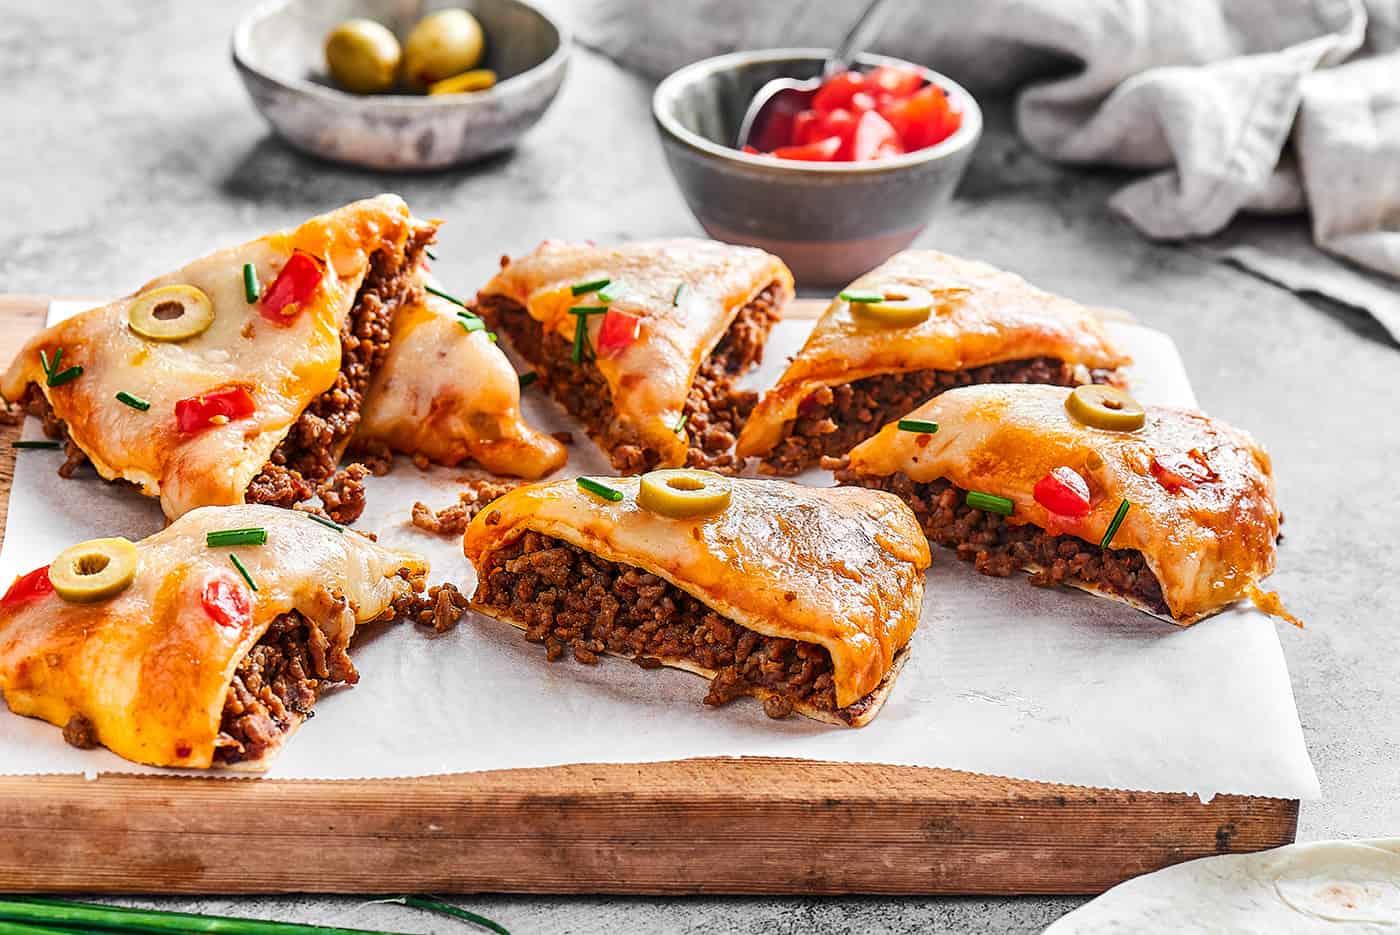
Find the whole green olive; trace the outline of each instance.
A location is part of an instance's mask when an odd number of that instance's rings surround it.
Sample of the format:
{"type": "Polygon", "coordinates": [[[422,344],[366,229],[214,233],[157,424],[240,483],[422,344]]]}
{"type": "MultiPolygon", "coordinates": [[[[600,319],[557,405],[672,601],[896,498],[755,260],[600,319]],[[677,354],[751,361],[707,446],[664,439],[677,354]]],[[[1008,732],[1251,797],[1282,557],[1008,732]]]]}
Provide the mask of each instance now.
{"type": "Polygon", "coordinates": [[[409,88],[421,91],[431,84],[476,68],[484,55],[484,34],[476,18],[463,9],[449,9],[426,16],[414,26],[405,43],[403,59],[403,82],[409,88]]]}
{"type": "Polygon", "coordinates": [[[393,33],[381,24],[367,19],[351,19],[339,24],[327,35],[324,48],[326,63],[331,76],[342,88],[353,93],[368,94],[382,93],[392,89],[401,58],[400,46],[393,33]]]}

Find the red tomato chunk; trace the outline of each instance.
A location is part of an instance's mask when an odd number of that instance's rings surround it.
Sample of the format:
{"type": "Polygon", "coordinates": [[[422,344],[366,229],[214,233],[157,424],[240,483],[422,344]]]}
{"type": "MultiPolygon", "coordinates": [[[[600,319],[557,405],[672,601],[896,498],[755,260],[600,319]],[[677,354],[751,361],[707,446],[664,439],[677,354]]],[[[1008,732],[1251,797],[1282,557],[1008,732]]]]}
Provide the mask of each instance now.
{"type": "Polygon", "coordinates": [[[845,71],[829,78],[813,96],[811,109],[773,113],[757,138],[767,151],[745,146],[745,153],[806,161],[868,161],[903,154],[936,145],[955,133],[961,125],[961,113],[952,109],[944,89],[926,82],[918,69],[896,66],[880,66],[868,72],[845,71]]]}
{"type": "Polygon", "coordinates": [[[1040,505],[1049,511],[1060,516],[1077,518],[1086,515],[1091,509],[1090,493],[1084,478],[1070,467],[1062,466],[1054,469],[1035,484],[1032,495],[1040,505]]]}
{"type": "Polygon", "coordinates": [[[183,433],[190,434],[252,415],[256,408],[253,398],[243,386],[233,386],[177,401],[174,408],[178,428],[183,433]]]}
{"type": "Polygon", "coordinates": [[[48,576],[49,566],[45,565],[15,579],[11,586],[0,600],[0,606],[9,607],[21,604],[31,599],[44,596],[54,591],[51,581],[48,576]]]}
{"type": "Polygon", "coordinates": [[[203,608],[209,617],[221,626],[237,629],[245,629],[251,622],[251,606],[249,596],[244,586],[229,575],[215,575],[206,582],[201,595],[203,608]]]}

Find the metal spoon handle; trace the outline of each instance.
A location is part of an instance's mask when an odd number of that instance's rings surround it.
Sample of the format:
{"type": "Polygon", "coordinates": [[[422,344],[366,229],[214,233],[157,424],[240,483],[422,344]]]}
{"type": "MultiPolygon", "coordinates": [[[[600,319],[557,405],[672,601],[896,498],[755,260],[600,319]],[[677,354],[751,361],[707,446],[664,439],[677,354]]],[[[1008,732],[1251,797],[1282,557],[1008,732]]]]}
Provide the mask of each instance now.
{"type": "Polygon", "coordinates": [[[854,57],[875,37],[883,20],[883,8],[887,8],[889,0],[870,0],[847,33],[833,55],[826,62],[823,69],[823,76],[828,77],[838,72],[848,70],[854,57]]]}

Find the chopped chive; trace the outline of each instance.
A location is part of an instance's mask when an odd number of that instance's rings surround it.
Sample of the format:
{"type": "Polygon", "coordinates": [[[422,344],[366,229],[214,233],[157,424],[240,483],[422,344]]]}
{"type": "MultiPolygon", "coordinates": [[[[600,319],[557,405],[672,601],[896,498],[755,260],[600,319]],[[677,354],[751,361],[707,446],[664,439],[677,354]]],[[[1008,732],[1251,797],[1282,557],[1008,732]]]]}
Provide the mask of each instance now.
{"type": "Polygon", "coordinates": [[[50,441],[42,440],[28,441],[18,440],[11,443],[11,447],[15,449],[34,449],[57,450],[61,448],[62,444],[57,441],[50,441]]]}
{"type": "Polygon", "coordinates": [[[614,281],[597,290],[597,296],[600,301],[607,303],[615,302],[619,298],[622,293],[624,283],[614,281]]]}
{"type": "Polygon", "coordinates": [[[501,935],[511,935],[506,928],[490,919],[475,913],[438,900],[415,896],[403,896],[391,901],[400,902],[406,906],[423,909],[428,911],[467,921],[501,935]]]}
{"type": "Polygon", "coordinates": [[[424,289],[429,293],[464,308],[468,307],[464,301],[458,298],[453,295],[438,289],[430,285],[425,284],[424,289]]]}
{"type": "Polygon", "coordinates": [[[671,305],[674,307],[678,305],[679,298],[683,289],[684,289],[685,283],[681,282],[677,286],[673,294],[671,305]]]}
{"type": "Polygon", "coordinates": [[[538,378],[538,373],[533,371],[518,374],[519,385],[522,389],[536,382],[538,378]]]}
{"type": "Polygon", "coordinates": [[[677,422],[672,428],[672,431],[678,435],[682,433],[688,420],[688,414],[683,414],[677,422]]]}
{"type": "Polygon", "coordinates": [[[244,528],[213,531],[207,533],[206,538],[207,547],[218,547],[242,545],[261,545],[266,543],[268,535],[266,529],[261,527],[244,528]]]}
{"type": "Polygon", "coordinates": [[[151,403],[146,400],[124,391],[118,391],[115,396],[117,400],[134,409],[141,411],[146,411],[150,409],[151,403]]]}
{"type": "Polygon", "coordinates": [[[571,295],[576,296],[583,295],[600,289],[608,285],[612,281],[608,278],[604,277],[578,283],[571,286],[571,295]]]}
{"type": "Polygon", "coordinates": [[[244,263],[242,271],[246,302],[250,305],[256,303],[260,296],[260,286],[256,270],[252,263],[244,263]]]}
{"type": "Polygon", "coordinates": [[[247,569],[237,555],[233,553],[229,553],[229,557],[231,562],[247,583],[252,591],[257,592],[258,588],[247,569]]]}
{"type": "Polygon", "coordinates": [[[870,290],[849,289],[839,293],[839,298],[847,302],[867,304],[880,302],[884,301],[885,297],[884,293],[870,290]]]}
{"type": "Polygon", "coordinates": [[[931,421],[916,419],[900,419],[897,424],[898,429],[902,431],[931,434],[937,432],[939,428],[938,424],[931,421]]]}
{"type": "Polygon", "coordinates": [[[1107,530],[1100,543],[1100,547],[1105,550],[1109,548],[1110,544],[1120,527],[1131,506],[1130,502],[1127,499],[1123,499],[1118,507],[1114,516],[1109,525],[1107,530]]]}
{"type": "Polygon", "coordinates": [[[968,491],[965,500],[966,505],[974,508],[1009,516],[1014,512],[1014,502],[1007,498],[975,491],[968,491]]]}
{"type": "Polygon", "coordinates": [[[575,482],[582,489],[610,502],[617,502],[623,500],[623,493],[619,490],[602,483],[586,477],[578,477],[575,482]]]}
{"type": "Polygon", "coordinates": [[[603,313],[609,310],[607,305],[593,305],[591,306],[574,306],[569,309],[569,314],[585,317],[594,314],[603,313]]]}
{"type": "Polygon", "coordinates": [[[478,317],[460,316],[457,320],[459,324],[467,334],[477,331],[484,330],[486,326],[484,320],[478,317]]]}
{"type": "Polygon", "coordinates": [[[311,520],[338,532],[344,532],[346,527],[332,520],[313,513],[304,514],[311,520]]]}
{"type": "Polygon", "coordinates": [[[429,249],[425,248],[424,252],[430,260],[436,261],[439,258],[429,249]]]}
{"type": "Polygon", "coordinates": [[[492,343],[498,343],[498,337],[495,332],[487,332],[488,340],[492,343]]]}
{"type": "Polygon", "coordinates": [[[83,374],[84,368],[80,366],[72,366],[60,372],[51,374],[47,380],[48,387],[56,387],[72,381],[83,374]]]}
{"type": "Polygon", "coordinates": [[[574,307],[569,312],[576,315],[576,324],[571,359],[576,363],[582,363],[586,354],[591,354],[587,329],[587,321],[590,314],[607,311],[606,307],[574,307]]]}
{"type": "Polygon", "coordinates": [[[54,366],[61,357],[62,352],[62,348],[58,348],[54,360],[50,361],[46,349],[40,349],[39,354],[42,369],[47,378],[52,374],[54,366]]]}

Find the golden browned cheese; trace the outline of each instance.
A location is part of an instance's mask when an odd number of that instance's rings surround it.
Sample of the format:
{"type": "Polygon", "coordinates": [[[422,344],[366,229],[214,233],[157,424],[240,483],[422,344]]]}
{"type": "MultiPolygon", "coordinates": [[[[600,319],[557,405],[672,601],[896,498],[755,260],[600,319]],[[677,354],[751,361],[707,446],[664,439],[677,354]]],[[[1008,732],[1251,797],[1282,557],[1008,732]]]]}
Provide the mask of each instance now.
{"type": "Polygon", "coordinates": [[[464,536],[464,554],[481,569],[490,553],[529,529],[562,540],[611,561],[639,567],[666,580],[732,620],[763,635],[818,644],[828,649],[834,668],[837,706],[847,706],[875,689],[919,623],[925,571],[931,561],[926,541],[910,510],[895,496],[859,488],[814,488],[770,480],[734,479],[730,506],[714,516],[672,520],[637,505],[638,477],[605,479],[605,483],[624,492],[621,502],[607,502],[581,489],[573,480],[531,485],[506,494],[477,516],[464,536]]]}
{"type": "Polygon", "coordinates": [[[0,381],[0,392],[16,400],[30,383],[37,384],[102,478],[130,480],[149,496],[159,496],[166,515],[174,519],[195,506],[241,504],[245,489],[309,403],[334,384],[341,361],[340,330],[369,267],[369,257],[380,248],[402,248],[416,223],[399,197],[384,194],[314,218],[296,228],[215,253],[150,282],[131,296],[79,314],[43,331],[29,341],[0,381]],[[215,318],[207,331],[177,343],[150,341],[128,328],[128,312],[139,293],[174,284],[195,285],[211,298],[215,318]],[[246,299],[242,276],[243,264],[252,263],[265,291],[295,250],[324,260],[323,280],[315,300],[285,324],[271,323],[246,299]],[[176,400],[237,385],[251,393],[257,409],[251,416],[193,434],[180,433],[173,413],[176,400]],[[47,387],[39,351],[52,357],[62,348],[61,367],[82,366],[82,376],[56,387],[47,387]],[[115,400],[120,390],[151,402],[143,412],[115,400]]]}
{"type": "MultiPolygon", "coordinates": [[[[419,580],[427,573],[427,563],[411,554],[389,550],[358,534],[330,529],[297,512],[256,505],[198,508],[137,545],[139,562],[133,583],[119,594],[94,604],[69,603],[53,592],[0,610],[0,690],[13,713],[44,719],[61,727],[78,715],[93,723],[99,742],[128,760],[159,766],[208,768],[211,764],[226,694],[238,664],[278,616],[293,609],[320,625],[328,637],[380,616],[411,584],[397,573],[402,567],[419,580]],[[212,576],[243,585],[228,556],[235,551],[259,589],[251,593],[251,625],[242,628],[218,623],[203,607],[203,589],[212,576]],[[269,534],[265,546],[207,548],[206,535],[209,531],[262,526],[269,534]]],[[[264,769],[266,762],[245,762],[241,768],[264,769]]]]}
{"type": "Polygon", "coordinates": [[[516,372],[485,330],[466,332],[456,318],[456,306],[426,292],[422,302],[401,308],[395,316],[388,358],[375,376],[365,402],[356,438],[361,441],[376,440],[403,454],[424,455],[435,463],[454,466],[471,459],[493,473],[537,479],[562,467],[568,456],[562,443],[526,424],[520,410],[520,388],[516,372]]]}
{"type": "Polygon", "coordinates": [[[1131,361],[1107,336],[1094,314],[1076,302],[1036,289],[1019,276],[982,263],[926,250],[901,252],[851,284],[847,289],[867,289],[890,285],[919,287],[932,292],[935,304],[927,320],[914,325],[896,326],[871,322],[854,315],[849,304],[837,296],[827,308],[804,345],[775,386],[766,393],[743,428],[735,451],[740,458],[764,456],[781,440],[785,424],[796,418],[800,403],[820,386],[845,384],[875,375],[929,370],[954,371],[1043,356],[1092,369],[1114,369],[1131,361]]]}
{"type": "MultiPolygon", "coordinates": [[[[616,421],[622,435],[633,434],[649,447],[661,452],[660,466],[684,465],[688,448],[688,433],[675,431],[698,368],[730,326],[738,312],[769,285],[777,284],[779,307],[793,295],[792,274],[778,258],[759,250],[695,238],[658,241],[640,241],[613,248],[547,241],[530,254],[511,261],[482,290],[484,294],[501,295],[526,308],[532,317],[571,343],[577,317],[568,313],[572,305],[599,304],[592,295],[573,296],[571,286],[603,278],[611,279],[619,291],[610,306],[642,317],[639,338],[616,357],[599,355],[596,363],[611,391],[616,421]]],[[[590,346],[595,346],[603,315],[591,315],[588,322],[590,346]]]]}
{"type": "Polygon", "coordinates": [[[1068,388],[1037,385],[985,385],[950,390],[909,414],[909,418],[936,422],[940,429],[931,435],[901,430],[893,423],[850,452],[850,469],[859,474],[882,477],[901,472],[920,484],[944,477],[959,487],[1005,497],[1015,502],[1011,523],[1027,523],[1099,544],[1122,500],[1132,505],[1112,541],[1112,548],[1139,550],[1158,580],[1174,620],[1185,625],[1217,611],[1245,595],[1252,584],[1273,572],[1280,521],[1269,456],[1248,434],[1196,411],[1148,406],[1145,427],[1130,433],[1091,428],[1070,417],[1065,408],[1068,388]],[[1034,485],[1060,465],[1077,470],[1090,486],[1092,510],[1076,520],[1050,513],[1033,498],[1034,485]],[[1195,449],[1218,478],[1178,490],[1169,490],[1154,476],[1151,465],[1156,455],[1186,454],[1195,449]]]}

